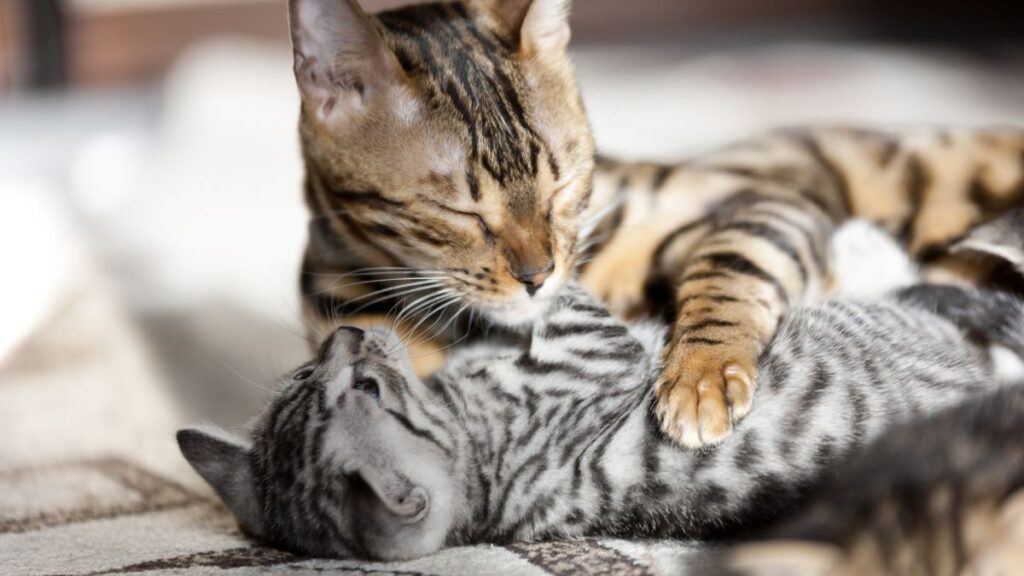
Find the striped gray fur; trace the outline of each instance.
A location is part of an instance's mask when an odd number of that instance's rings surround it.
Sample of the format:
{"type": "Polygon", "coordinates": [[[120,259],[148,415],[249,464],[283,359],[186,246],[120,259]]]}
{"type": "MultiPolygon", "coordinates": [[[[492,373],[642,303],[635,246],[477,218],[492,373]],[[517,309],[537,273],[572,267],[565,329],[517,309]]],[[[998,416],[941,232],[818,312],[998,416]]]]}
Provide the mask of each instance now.
{"type": "MultiPolygon", "coordinates": [[[[936,311],[927,286],[874,302],[838,299],[793,310],[761,357],[755,409],[721,445],[699,451],[683,449],[663,437],[654,418],[650,380],[656,376],[662,331],[648,327],[627,328],[581,288],[568,287],[555,299],[544,320],[534,326],[528,345],[478,344],[454,352],[443,369],[424,382],[415,377],[400,346],[387,331],[342,328],[325,342],[317,359],[294,374],[261,419],[250,446],[194,431],[183,431],[178,439],[189,462],[214,486],[250,532],[279,546],[313,555],[399,559],[428,554],[449,545],[591,535],[716,537],[774,520],[860,448],[897,423],[938,411],[997,385],[984,343],[960,330],[961,316],[949,320],[936,311]]],[[[1024,305],[1006,298],[1003,313],[1024,327],[1024,305]]],[[[965,289],[957,289],[958,302],[984,301],[991,295],[965,289]]]]}
{"type": "Polygon", "coordinates": [[[1014,383],[894,428],[837,467],[835,474],[814,490],[800,510],[744,541],[687,558],[686,576],[828,576],[893,575],[949,576],[973,574],[1024,574],[1024,532],[1024,507],[1024,381],[1014,383]]]}

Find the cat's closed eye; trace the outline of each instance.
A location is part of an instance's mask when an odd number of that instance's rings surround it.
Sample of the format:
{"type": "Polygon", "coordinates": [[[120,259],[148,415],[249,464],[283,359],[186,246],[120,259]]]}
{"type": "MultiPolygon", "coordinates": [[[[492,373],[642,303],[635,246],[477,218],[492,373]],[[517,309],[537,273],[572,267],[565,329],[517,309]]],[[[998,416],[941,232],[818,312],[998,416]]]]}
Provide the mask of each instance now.
{"type": "Polygon", "coordinates": [[[364,377],[357,380],[353,385],[354,389],[364,392],[375,400],[379,401],[380,397],[380,390],[377,381],[372,378],[364,377]]]}
{"type": "Polygon", "coordinates": [[[443,204],[430,201],[431,204],[443,211],[460,216],[475,219],[482,235],[489,244],[496,242],[496,236],[484,217],[478,213],[459,210],[450,207],[443,204]]]}
{"type": "Polygon", "coordinates": [[[451,209],[445,209],[448,211],[463,216],[476,219],[480,232],[483,237],[489,244],[493,244],[496,240],[496,237],[493,231],[488,224],[484,217],[479,214],[472,212],[467,212],[451,209]]]}
{"type": "Polygon", "coordinates": [[[489,243],[495,243],[496,237],[492,230],[483,217],[477,214],[472,215],[476,217],[481,233],[486,241],[489,243]]]}

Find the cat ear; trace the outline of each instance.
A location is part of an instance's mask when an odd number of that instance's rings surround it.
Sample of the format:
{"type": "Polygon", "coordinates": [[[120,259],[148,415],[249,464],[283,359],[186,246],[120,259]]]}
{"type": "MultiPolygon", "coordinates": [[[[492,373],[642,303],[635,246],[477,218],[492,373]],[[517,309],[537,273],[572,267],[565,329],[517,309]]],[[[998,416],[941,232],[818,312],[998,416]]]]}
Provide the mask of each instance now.
{"type": "Polygon", "coordinates": [[[371,21],[355,0],[289,0],[289,20],[294,60],[294,71],[306,108],[325,120],[343,111],[354,102],[360,102],[371,94],[399,81],[403,73],[396,57],[386,45],[371,21]]]}
{"type": "Polygon", "coordinates": [[[570,9],[570,0],[479,0],[483,8],[497,23],[500,31],[505,35],[518,41],[520,54],[524,56],[539,55],[564,52],[570,40],[569,13],[570,9]]]}
{"type": "Polygon", "coordinates": [[[262,534],[263,521],[256,498],[254,476],[250,455],[250,448],[221,429],[202,430],[193,428],[179,430],[176,436],[179,447],[184,457],[195,470],[216,492],[238,521],[246,530],[255,535],[262,534]]]}

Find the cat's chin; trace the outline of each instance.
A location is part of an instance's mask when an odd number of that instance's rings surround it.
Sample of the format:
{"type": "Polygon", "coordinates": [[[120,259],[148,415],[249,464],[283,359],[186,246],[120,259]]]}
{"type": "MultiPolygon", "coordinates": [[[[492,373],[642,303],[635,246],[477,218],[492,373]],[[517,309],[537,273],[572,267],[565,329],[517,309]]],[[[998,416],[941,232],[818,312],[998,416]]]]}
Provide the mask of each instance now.
{"type": "Polygon", "coordinates": [[[496,324],[507,328],[527,330],[540,318],[547,309],[550,303],[550,298],[524,298],[507,304],[482,306],[478,309],[491,321],[496,324]]]}

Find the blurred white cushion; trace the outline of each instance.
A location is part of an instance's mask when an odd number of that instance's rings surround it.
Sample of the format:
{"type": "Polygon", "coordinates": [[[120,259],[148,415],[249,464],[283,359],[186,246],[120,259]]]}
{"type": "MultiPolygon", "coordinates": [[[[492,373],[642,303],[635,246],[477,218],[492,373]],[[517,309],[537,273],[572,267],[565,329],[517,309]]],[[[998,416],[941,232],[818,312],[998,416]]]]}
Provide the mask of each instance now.
{"type": "Polygon", "coordinates": [[[69,292],[82,268],[82,259],[86,256],[81,247],[81,239],[54,193],[40,180],[26,178],[0,179],[0,260],[3,264],[0,289],[0,363],[56,309],[69,292]]]}

